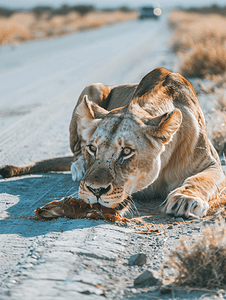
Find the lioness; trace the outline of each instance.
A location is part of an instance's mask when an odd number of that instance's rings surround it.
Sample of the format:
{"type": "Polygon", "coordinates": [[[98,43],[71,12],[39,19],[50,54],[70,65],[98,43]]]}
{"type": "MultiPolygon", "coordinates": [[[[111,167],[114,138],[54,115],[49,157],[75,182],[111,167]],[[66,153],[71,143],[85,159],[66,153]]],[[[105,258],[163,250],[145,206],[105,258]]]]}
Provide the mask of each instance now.
{"type": "Polygon", "coordinates": [[[69,170],[70,166],[73,180],[80,181],[79,197],[89,204],[99,203],[104,206],[112,208],[116,207],[125,200],[127,196],[149,186],[149,199],[158,197],[165,198],[162,211],[177,216],[195,216],[200,217],[206,215],[209,206],[208,201],[216,197],[225,186],[225,176],[222,170],[218,155],[207,136],[204,118],[194,90],[190,83],[182,76],[163,68],[157,68],[145,76],[139,84],[115,86],[108,86],[101,84],[92,84],[84,89],[73,112],[70,127],[70,146],[74,155],[73,162],[71,157],[46,160],[19,167],[6,166],[0,169],[0,173],[5,177],[41,172],[69,170]]]}

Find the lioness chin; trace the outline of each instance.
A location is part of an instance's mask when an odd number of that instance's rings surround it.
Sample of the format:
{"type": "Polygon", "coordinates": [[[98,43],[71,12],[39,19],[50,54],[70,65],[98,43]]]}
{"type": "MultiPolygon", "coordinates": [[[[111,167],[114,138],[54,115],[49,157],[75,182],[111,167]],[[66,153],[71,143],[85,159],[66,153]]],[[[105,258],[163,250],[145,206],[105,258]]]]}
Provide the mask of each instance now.
{"type": "MultiPolygon", "coordinates": [[[[193,88],[189,82],[179,74],[173,73],[163,68],[157,68],[145,76],[139,84],[116,86],[108,86],[101,84],[92,84],[84,89],[73,112],[70,127],[70,146],[74,155],[71,170],[73,180],[80,181],[79,198],[90,204],[99,203],[104,206],[114,208],[124,201],[129,195],[148,187],[149,199],[160,197],[164,199],[163,212],[177,216],[195,216],[200,217],[206,215],[209,206],[208,201],[214,198],[225,186],[225,176],[222,170],[218,155],[208,138],[203,114],[193,88]]],[[[18,167],[6,166],[0,169],[0,173],[5,177],[16,176],[30,173],[69,170],[71,158],[67,157],[37,162],[29,165],[18,167]]]]}

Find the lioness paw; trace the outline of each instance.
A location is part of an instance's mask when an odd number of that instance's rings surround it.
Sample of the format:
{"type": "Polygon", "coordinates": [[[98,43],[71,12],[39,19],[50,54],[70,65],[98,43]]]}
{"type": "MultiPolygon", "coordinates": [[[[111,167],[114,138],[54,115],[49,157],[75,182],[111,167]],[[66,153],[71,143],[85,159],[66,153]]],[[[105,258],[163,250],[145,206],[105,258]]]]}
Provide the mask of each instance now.
{"type": "Polygon", "coordinates": [[[80,181],[84,175],[85,173],[85,161],[83,157],[84,156],[80,157],[76,160],[76,161],[72,163],[71,168],[72,180],[75,181],[80,181]]]}
{"type": "Polygon", "coordinates": [[[205,216],[209,207],[208,203],[199,198],[193,198],[183,195],[177,195],[173,194],[175,195],[169,195],[163,208],[163,211],[168,214],[172,214],[175,216],[184,216],[188,218],[189,217],[201,217],[205,216]]]}

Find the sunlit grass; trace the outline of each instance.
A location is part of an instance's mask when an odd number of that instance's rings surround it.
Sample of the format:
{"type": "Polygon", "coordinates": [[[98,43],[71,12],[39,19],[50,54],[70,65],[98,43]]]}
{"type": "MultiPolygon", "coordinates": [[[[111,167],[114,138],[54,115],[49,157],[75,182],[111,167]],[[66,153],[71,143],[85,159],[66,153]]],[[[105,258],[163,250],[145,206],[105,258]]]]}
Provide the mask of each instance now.
{"type": "Polygon", "coordinates": [[[81,16],[78,12],[71,12],[65,15],[51,15],[47,12],[42,14],[41,16],[37,16],[30,12],[31,13],[20,12],[12,14],[9,18],[0,17],[0,44],[12,44],[31,39],[44,38],[57,36],[67,34],[72,32],[90,29],[104,26],[109,24],[131,20],[138,18],[138,13],[135,11],[130,11],[126,12],[117,10],[108,12],[100,11],[90,12],[81,16]]]}
{"type": "Polygon", "coordinates": [[[220,15],[212,14],[205,15],[196,13],[192,13],[184,11],[173,11],[169,18],[169,24],[174,29],[174,33],[170,43],[172,49],[181,57],[181,62],[179,72],[186,77],[199,77],[203,78],[208,75],[223,74],[226,72],[226,18],[220,15]]]}

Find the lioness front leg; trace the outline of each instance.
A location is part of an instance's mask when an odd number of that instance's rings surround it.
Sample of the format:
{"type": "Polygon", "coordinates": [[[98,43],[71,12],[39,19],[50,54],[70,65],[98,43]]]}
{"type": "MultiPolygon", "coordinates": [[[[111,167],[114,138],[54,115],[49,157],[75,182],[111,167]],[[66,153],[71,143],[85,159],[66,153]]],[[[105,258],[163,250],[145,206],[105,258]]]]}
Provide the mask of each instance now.
{"type": "Polygon", "coordinates": [[[85,165],[85,159],[83,154],[81,153],[82,154],[78,155],[71,165],[71,169],[72,179],[74,181],[80,181],[84,175],[86,170],[85,165]]]}
{"type": "Polygon", "coordinates": [[[219,165],[213,165],[212,166],[197,174],[186,179],[181,187],[177,188],[170,193],[165,201],[163,211],[168,214],[172,214],[175,216],[184,216],[188,218],[190,216],[195,216],[200,217],[205,216],[208,210],[209,206],[208,201],[216,197],[218,193],[220,193],[225,183],[225,176],[219,165]]]}
{"type": "MultiPolygon", "coordinates": [[[[87,135],[82,133],[83,130],[78,128],[79,118],[78,108],[83,100],[84,96],[89,97],[90,101],[96,104],[100,105],[100,109],[106,105],[107,98],[111,90],[109,87],[104,85],[100,83],[95,83],[97,84],[92,84],[86,87],[82,92],[75,107],[73,112],[69,130],[70,130],[70,147],[74,155],[74,159],[71,168],[72,179],[75,181],[80,181],[83,177],[86,171],[84,153],[84,146],[86,145],[86,141],[87,135]]],[[[80,124],[82,129],[84,127],[83,124],[80,124]]],[[[88,121],[86,118],[85,123],[88,121]]]]}

